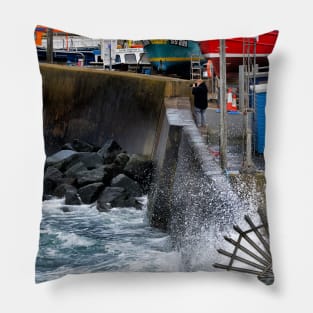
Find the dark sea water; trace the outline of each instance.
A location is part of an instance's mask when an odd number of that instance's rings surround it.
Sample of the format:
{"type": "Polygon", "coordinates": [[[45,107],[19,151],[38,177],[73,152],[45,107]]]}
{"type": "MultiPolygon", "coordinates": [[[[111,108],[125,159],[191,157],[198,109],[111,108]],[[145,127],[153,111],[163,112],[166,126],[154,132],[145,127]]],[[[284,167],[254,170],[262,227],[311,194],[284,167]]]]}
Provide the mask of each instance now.
{"type": "Polygon", "coordinates": [[[36,282],[42,282],[58,278],[67,274],[96,272],[103,271],[178,271],[182,270],[180,254],[172,248],[171,238],[167,234],[149,226],[146,216],[146,199],[143,198],[143,210],[137,210],[133,208],[115,208],[108,212],[98,212],[94,205],[64,206],[64,199],[54,199],[43,202],[42,219],[40,230],[40,243],[36,263],[36,282]],[[71,212],[62,212],[65,206],[71,212]]]}
{"type": "MultiPolygon", "coordinates": [[[[220,255],[216,250],[222,248],[229,251],[232,246],[223,239],[225,235],[235,239],[238,235],[233,228],[234,224],[239,225],[244,230],[247,226],[243,218],[246,213],[251,217],[256,225],[260,223],[260,219],[257,213],[257,205],[256,201],[260,196],[251,185],[249,193],[244,192],[244,198],[240,199],[231,189],[224,177],[216,177],[214,181],[215,190],[214,194],[218,194],[219,202],[214,204],[210,209],[212,213],[210,218],[203,218],[199,213],[199,207],[191,205],[187,211],[184,230],[183,234],[168,234],[149,226],[147,215],[147,197],[141,197],[143,210],[132,208],[114,208],[108,212],[99,212],[94,205],[74,205],[68,206],[64,204],[64,199],[53,199],[43,202],[39,249],[36,262],[36,282],[42,282],[55,279],[68,274],[86,273],[104,271],[120,271],[167,272],[190,271],[214,271],[213,263],[225,263],[225,256],[220,255]],[[173,238],[180,238],[178,242],[173,242],[173,238]]],[[[240,185],[239,189],[245,190],[246,188],[240,185]]]]}

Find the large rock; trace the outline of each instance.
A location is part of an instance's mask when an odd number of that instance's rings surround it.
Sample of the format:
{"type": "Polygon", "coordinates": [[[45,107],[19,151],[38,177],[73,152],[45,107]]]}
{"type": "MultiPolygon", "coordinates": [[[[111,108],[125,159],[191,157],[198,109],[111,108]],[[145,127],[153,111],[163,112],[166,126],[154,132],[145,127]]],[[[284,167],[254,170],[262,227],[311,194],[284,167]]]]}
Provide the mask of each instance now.
{"type": "Polygon", "coordinates": [[[54,190],[57,185],[63,182],[63,175],[61,171],[60,171],[56,168],[52,166],[51,166],[47,168],[44,175],[44,179],[43,194],[46,195],[52,195],[54,190]]]}
{"type": "Polygon", "coordinates": [[[68,143],[64,144],[61,148],[61,150],[73,150],[74,152],[74,149],[71,143],[68,143]]]}
{"type": "Polygon", "coordinates": [[[149,190],[151,184],[154,167],[153,161],[150,160],[143,156],[132,154],[130,158],[125,167],[123,171],[126,175],[135,180],[140,184],[144,192],[150,191],[149,190]]]}
{"type": "Polygon", "coordinates": [[[61,170],[66,171],[71,167],[77,164],[78,163],[83,163],[86,168],[89,169],[93,169],[102,165],[103,165],[103,158],[100,156],[95,152],[77,152],[73,157],[65,162],[64,161],[62,165],[60,168],[61,170]]]}
{"type": "Polygon", "coordinates": [[[107,141],[106,142],[102,147],[97,153],[103,158],[105,164],[106,163],[112,163],[118,154],[122,152],[122,149],[115,140],[111,139],[107,141]]]}
{"type": "MultiPolygon", "coordinates": [[[[52,157],[54,158],[48,157],[46,160],[45,167],[52,166],[59,169],[59,170],[63,172],[67,170],[70,167],[79,161],[78,159],[80,153],[75,151],[72,151],[72,153],[64,153],[64,158],[58,157],[59,158],[52,157]]],[[[69,150],[62,150],[58,152],[67,151],[71,151],[69,150]]]]}
{"type": "Polygon", "coordinates": [[[69,184],[63,183],[61,184],[55,188],[54,193],[54,195],[60,198],[64,197],[66,193],[66,192],[71,191],[77,193],[77,191],[75,187],[69,184]]]}
{"type": "Polygon", "coordinates": [[[68,169],[64,172],[65,176],[70,177],[77,178],[80,173],[83,172],[88,171],[87,167],[83,164],[85,163],[79,161],[73,165],[68,169]]]}
{"type": "Polygon", "coordinates": [[[129,157],[128,154],[127,154],[123,152],[124,153],[119,153],[116,157],[114,161],[114,165],[115,164],[121,168],[124,168],[128,161],[129,161],[129,157]]]}
{"type": "Polygon", "coordinates": [[[59,163],[61,164],[67,160],[68,160],[74,155],[78,153],[72,150],[61,150],[56,153],[46,158],[46,166],[48,167],[55,164],[59,163]]]}
{"type": "Polygon", "coordinates": [[[142,196],[142,191],[138,183],[133,180],[125,175],[123,174],[119,174],[119,175],[113,178],[111,182],[111,186],[114,187],[120,187],[124,189],[128,194],[130,196],[134,197],[138,197],[142,196]]]}
{"type": "Polygon", "coordinates": [[[80,162],[82,162],[90,171],[90,169],[94,169],[98,167],[103,165],[103,159],[100,155],[95,152],[89,152],[91,153],[86,153],[79,158],[80,162]]]}
{"type": "Polygon", "coordinates": [[[49,179],[55,181],[60,181],[63,177],[63,173],[59,170],[56,168],[52,166],[51,166],[47,168],[44,174],[44,178],[47,179],[49,179]]]}
{"type": "Polygon", "coordinates": [[[104,188],[104,184],[102,182],[100,183],[95,183],[87,185],[83,187],[79,188],[78,192],[81,199],[84,203],[88,204],[92,203],[97,200],[99,194],[103,189],[104,188]]]}
{"type": "Polygon", "coordinates": [[[102,192],[99,197],[97,201],[97,209],[101,212],[103,212],[108,211],[114,207],[134,207],[140,210],[141,206],[134,197],[129,197],[128,193],[123,189],[125,188],[117,187],[106,187],[102,192]]]}
{"type": "Polygon", "coordinates": [[[74,190],[67,190],[65,194],[65,204],[68,205],[80,205],[81,203],[81,201],[76,189],[74,190]]]}
{"type": "Polygon", "coordinates": [[[109,163],[111,164],[106,164],[103,166],[105,171],[110,175],[111,179],[119,174],[120,174],[124,171],[123,170],[120,166],[115,163],[109,163]]]}
{"type": "Polygon", "coordinates": [[[97,208],[100,212],[104,212],[108,211],[114,206],[113,203],[116,202],[122,201],[126,198],[125,197],[124,189],[119,187],[106,187],[100,195],[97,201],[97,208]]]}
{"type": "Polygon", "coordinates": [[[79,152],[92,152],[94,148],[94,146],[88,143],[78,139],[74,139],[71,145],[74,149],[75,150],[79,152]]]}
{"type": "Polygon", "coordinates": [[[105,171],[103,166],[102,166],[92,170],[83,171],[77,174],[77,184],[80,186],[98,182],[103,182],[105,186],[109,184],[110,176],[106,171],[105,171]]]}

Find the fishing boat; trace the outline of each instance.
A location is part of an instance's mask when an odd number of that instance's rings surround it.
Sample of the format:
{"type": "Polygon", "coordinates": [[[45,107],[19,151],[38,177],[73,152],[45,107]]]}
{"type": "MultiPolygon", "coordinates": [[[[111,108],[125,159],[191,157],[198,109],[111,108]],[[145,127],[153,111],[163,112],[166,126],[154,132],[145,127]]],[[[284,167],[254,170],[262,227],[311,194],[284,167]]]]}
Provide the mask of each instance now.
{"type": "Polygon", "coordinates": [[[191,56],[194,55],[201,56],[201,53],[199,45],[196,41],[186,40],[164,40],[157,39],[155,40],[143,40],[144,49],[154,69],[161,73],[176,74],[186,76],[189,78],[190,74],[190,68],[191,56]]]}
{"type": "MultiPolygon", "coordinates": [[[[256,63],[260,66],[268,66],[268,57],[272,52],[276,42],[279,33],[276,29],[270,32],[262,34],[256,37],[242,37],[227,39],[225,40],[226,64],[226,73],[238,72],[239,66],[243,64],[244,57],[253,59],[255,54],[256,63]]],[[[200,48],[203,55],[206,59],[212,61],[215,73],[219,76],[219,62],[220,52],[219,50],[220,42],[219,39],[199,41],[200,48]]]]}

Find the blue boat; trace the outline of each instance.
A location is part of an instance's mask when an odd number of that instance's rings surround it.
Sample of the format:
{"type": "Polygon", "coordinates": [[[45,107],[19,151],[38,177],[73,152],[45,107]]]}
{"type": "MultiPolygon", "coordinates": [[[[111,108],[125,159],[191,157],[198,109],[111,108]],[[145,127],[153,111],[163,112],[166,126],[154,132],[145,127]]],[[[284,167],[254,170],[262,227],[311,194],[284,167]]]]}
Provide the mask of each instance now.
{"type": "Polygon", "coordinates": [[[161,73],[171,74],[175,74],[183,76],[189,79],[190,73],[190,68],[191,56],[202,56],[202,54],[198,42],[190,40],[179,40],[159,39],[154,40],[143,40],[144,50],[147,53],[149,60],[153,66],[154,69],[161,73]]]}

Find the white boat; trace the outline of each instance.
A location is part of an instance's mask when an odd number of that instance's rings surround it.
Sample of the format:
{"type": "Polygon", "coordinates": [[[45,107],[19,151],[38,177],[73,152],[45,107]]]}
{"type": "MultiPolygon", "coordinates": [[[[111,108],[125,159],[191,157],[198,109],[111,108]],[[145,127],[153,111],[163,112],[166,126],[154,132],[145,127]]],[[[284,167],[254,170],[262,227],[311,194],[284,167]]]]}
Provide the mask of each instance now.
{"type": "Polygon", "coordinates": [[[102,66],[108,69],[111,67],[112,70],[118,70],[140,72],[151,67],[151,64],[143,48],[118,48],[104,49],[102,44],[101,49],[101,54],[98,56],[96,61],[89,64],[93,65],[102,66]]]}

